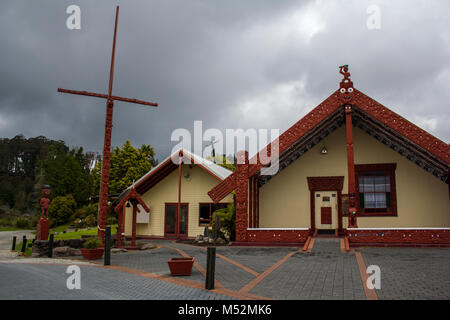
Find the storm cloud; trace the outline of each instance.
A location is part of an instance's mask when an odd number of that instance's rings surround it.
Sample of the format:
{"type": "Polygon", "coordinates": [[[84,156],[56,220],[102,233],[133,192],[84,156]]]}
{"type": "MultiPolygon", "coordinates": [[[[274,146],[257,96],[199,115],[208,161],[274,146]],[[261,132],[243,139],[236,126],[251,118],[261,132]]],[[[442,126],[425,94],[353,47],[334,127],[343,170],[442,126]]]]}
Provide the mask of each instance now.
{"type": "Polygon", "coordinates": [[[277,128],[285,130],[336,90],[341,77],[338,73],[338,65],[349,64],[355,87],[447,143],[450,137],[450,89],[450,50],[448,14],[450,7],[449,1],[330,1],[220,0],[34,1],[8,0],[0,3],[0,137],[12,137],[20,133],[28,137],[41,135],[66,141],[70,146],[81,146],[90,151],[101,151],[103,144],[105,100],[57,93],[57,87],[107,93],[115,9],[120,4],[114,88],[113,94],[158,102],[159,108],[116,102],[114,112],[113,145],[122,145],[128,138],[134,145],[149,144],[155,147],[159,160],[168,155],[175,143],[170,141],[171,133],[176,128],[193,129],[194,120],[202,120],[204,129],[211,128],[277,128]],[[69,30],[66,26],[66,9],[71,3],[81,7],[81,30],[69,30]],[[368,29],[367,24],[369,4],[380,7],[381,29],[368,29]]]}

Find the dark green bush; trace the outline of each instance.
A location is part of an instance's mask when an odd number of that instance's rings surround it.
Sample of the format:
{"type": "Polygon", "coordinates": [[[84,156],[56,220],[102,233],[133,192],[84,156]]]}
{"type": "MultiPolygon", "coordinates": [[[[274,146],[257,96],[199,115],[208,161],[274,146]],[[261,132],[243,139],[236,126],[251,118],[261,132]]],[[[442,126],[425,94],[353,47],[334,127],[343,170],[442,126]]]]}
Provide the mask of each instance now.
{"type": "Polygon", "coordinates": [[[28,228],[30,224],[28,219],[24,218],[17,218],[15,221],[15,225],[17,228],[24,229],[28,228]]]}
{"type": "Polygon", "coordinates": [[[87,239],[83,245],[84,248],[90,249],[94,249],[100,247],[102,243],[100,239],[97,237],[91,237],[87,239]]]}

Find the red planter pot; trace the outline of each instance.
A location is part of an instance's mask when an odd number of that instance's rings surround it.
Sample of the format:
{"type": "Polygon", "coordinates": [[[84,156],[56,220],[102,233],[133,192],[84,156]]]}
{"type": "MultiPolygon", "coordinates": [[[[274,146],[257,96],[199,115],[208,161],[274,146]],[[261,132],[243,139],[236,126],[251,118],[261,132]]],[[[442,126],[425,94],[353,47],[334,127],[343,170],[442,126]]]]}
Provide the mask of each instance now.
{"type": "Polygon", "coordinates": [[[104,251],[104,249],[102,248],[98,248],[92,249],[82,248],[81,250],[83,258],[89,260],[97,260],[102,258],[104,251]]]}
{"type": "Polygon", "coordinates": [[[169,267],[172,275],[175,276],[187,276],[191,274],[193,263],[194,265],[194,258],[192,257],[183,258],[185,257],[181,258],[171,258],[168,262],[169,267]]]}

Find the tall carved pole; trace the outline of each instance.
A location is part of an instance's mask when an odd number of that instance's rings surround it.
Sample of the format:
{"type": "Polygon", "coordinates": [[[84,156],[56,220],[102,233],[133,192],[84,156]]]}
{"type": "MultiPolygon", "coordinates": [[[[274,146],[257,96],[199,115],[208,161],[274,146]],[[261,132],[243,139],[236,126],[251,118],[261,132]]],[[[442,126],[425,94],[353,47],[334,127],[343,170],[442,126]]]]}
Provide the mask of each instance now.
{"type": "Polygon", "coordinates": [[[352,118],[352,105],[347,104],[343,107],[345,108],[346,128],[347,155],[348,179],[349,210],[349,221],[348,228],[357,228],[356,212],[357,214],[356,205],[356,186],[355,177],[354,154],[353,141],[352,118]]]}
{"type": "Polygon", "coordinates": [[[104,237],[107,217],[108,205],[108,189],[110,166],[111,136],[112,128],[114,100],[116,100],[149,106],[158,107],[157,103],[140,100],[136,99],[117,96],[112,95],[114,72],[115,51],[119,10],[119,6],[116,6],[116,12],[115,23],[113,40],[109,83],[108,90],[108,94],[97,93],[85,91],[81,91],[58,88],[58,92],[80,95],[99,98],[106,99],[106,112],[105,125],[104,142],[102,168],[99,199],[98,224],[98,235],[104,242],[104,237]]]}
{"type": "Polygon", "coordinates": [[[49,226],[48,211],[50,203],[49,197],[50,193],[50,186],[46,185],[44,185],[42,189],[42,198],[40,199],[41,213],[40,219],[38,223],[36,239],[39,240],[48,240],[49,232],[49,226]]]}
{"type": "Polygon", "coordinates": [[[237,154],[236,181],[236,242],[243,242],[247,241],[248,215],[248,191],[249,181],[248,177],[249,173],[249,168],[248,151],[239,151],[237,154]]]}
{"type": "Polygon", "coordinates": [[[107,220],[108,200],[108,190],[110,167],[111,138],[113,114],[114,101],[112,98],[112,94],[114,70],[115,49],[116,43],[117,28],[118,22],[119,8],[117,5],[116,10],[116,14],[113,41],[109,83],[108,92],[106,107],[105,132],[104,141],[101,182],[100,187],[99,207],[98,222],[98,235],[104,242],[104,234],[107,220]]]}
{"type": "Polygon", "coordinates": [[[356,185],[355,176],[354,155],[353,134],[352,115],[352,106],[351,104],[354,90],[352,81],[350,79],[351,75],[349,71],[348,65],[339,66],[340,72],[344,77],[340,83],[340,98],[344,105],[346,126],[346,135],[347,157],[348,179],[349,213],[348,211],[349,216],[348,225],[349,228],[356,228],[357,224],[356,215],[357,215],[356,196],[356,185]]]}

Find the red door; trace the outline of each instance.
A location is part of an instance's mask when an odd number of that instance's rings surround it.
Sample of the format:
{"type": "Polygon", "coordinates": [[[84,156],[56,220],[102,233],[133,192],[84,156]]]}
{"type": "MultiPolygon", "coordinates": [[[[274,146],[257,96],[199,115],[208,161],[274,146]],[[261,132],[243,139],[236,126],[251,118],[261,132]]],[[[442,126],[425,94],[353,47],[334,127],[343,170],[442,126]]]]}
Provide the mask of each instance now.
{"type": "Polygon", "coordinates": [[[321,207],[321,224],[332,224],[332,214],[331,207],[321,207]]]}

